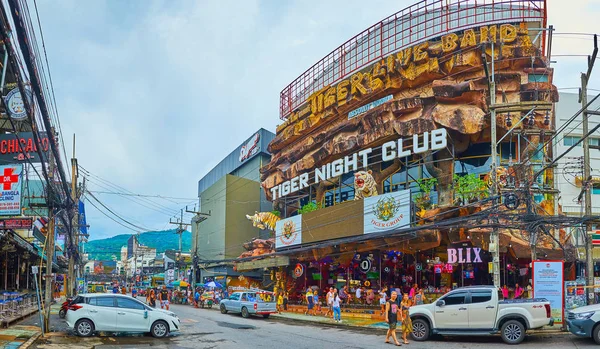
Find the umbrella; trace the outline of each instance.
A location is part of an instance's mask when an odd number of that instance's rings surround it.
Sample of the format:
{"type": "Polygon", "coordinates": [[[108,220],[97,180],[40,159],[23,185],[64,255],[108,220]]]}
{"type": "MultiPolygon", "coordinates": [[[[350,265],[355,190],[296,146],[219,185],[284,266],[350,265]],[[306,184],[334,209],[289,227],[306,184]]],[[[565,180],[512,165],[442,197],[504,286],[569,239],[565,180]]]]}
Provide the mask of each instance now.
{"type": "Polygon", "coordinates": [[[217,282],[212,281],[207,283],[203,286],[207,287],[222,288],[222,285],[221,285],[217,282]]]}

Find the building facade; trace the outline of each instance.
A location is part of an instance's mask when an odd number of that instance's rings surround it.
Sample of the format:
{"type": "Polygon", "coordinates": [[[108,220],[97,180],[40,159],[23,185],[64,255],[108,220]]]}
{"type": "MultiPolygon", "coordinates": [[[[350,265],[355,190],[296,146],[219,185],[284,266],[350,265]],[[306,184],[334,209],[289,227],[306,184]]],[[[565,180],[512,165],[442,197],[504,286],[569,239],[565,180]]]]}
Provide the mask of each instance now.
{"type": "Polygon", "coordinates": [[[205,282],[215,279],[225,283],[227,275],[239,275],[230,267],[219,265],[219,261],[238,257],[244,250],[242,245],[254,238],[268,238],[268,232],[262,232],[258,229],[253,227],[246,217],[247,214],[264,211],[271,211],[272,207],[260,185],[260,169],[271,160],[267,147],[275,135],[264,129],[259,129],[226,157],[200,180],[198,184],[198,196],[202,213],[210,215],[203,218],[197,216],[192,219],[192,254],[202,267],[196,268],[195,277],[196,282],[205,282]]]}
{"type": "Polygon", "coordinates": [[[274,229],[276,250],[260,263],[256,257],[238,258],[237,270],[275,267],[272,277],[298,301],[306,287],[323,288],[330,285],[377,290],[385,286],[405,288],[416,282],[434,298],[452,287],[492,283],[495,276],[508,285],[531,283],[530,261],[540,258],[567,258],[551,237],[562,238],[557,230],[543,235],[524,226],[519,218],[534,211],[541,217],[555,215],[558,197],[553,167],[546,166],[555,154],[550,139],[554,131],[554,104],[559,98],[546,52],[546,11],[544,1],[520,1],[442,2],[413,5],[383,20],[341,45],[282,90],[280,108],[282,121],[268,147],[272,160],[261,169],[262,188],[281,216],[274,229]],[[494,252],[500,254],[497,270],[490,266],[494,252]],[[490,239],[494,230],[499,234],[498,243],[490,239]],[[536,249],[529,248],[536,238],[536,249]],[[500,220],[493,222],[490,213],[500,220]]]}

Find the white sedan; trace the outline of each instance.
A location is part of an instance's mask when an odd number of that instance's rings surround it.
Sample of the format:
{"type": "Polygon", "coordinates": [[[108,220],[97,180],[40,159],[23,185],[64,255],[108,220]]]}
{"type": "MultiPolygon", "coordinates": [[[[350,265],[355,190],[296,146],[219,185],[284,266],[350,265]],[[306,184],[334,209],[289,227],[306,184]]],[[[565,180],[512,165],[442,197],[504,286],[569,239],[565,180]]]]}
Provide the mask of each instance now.
{"type": "Polygon", "coordinates": [[[117,332],[140,333],[149,333],[158,338],[164,337],[171,332],[180,331],[180,320],[173,312],[152,308],[141,302],[129,296],[114,294],[97,294],[82,294],[76,297],[69,307],[66,316],[67,325],[74,330],[77,335],[85,337],[90,336],[95,332],[117,332]]]}

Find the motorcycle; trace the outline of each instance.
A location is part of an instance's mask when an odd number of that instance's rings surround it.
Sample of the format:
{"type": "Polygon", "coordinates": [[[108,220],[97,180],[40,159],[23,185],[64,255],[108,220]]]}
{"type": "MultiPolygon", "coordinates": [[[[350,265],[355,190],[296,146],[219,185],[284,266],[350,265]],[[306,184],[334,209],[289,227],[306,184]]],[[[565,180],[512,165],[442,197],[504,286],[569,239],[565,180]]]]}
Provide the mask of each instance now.
{"type": "Polygon", "coordinates": [[[62,303],[61,308],[59,311],[59,316],[62,320],[63,319],[66,317],[66,313],[73,299],[71,298],[67,298],[65,302],[62,303]]]}

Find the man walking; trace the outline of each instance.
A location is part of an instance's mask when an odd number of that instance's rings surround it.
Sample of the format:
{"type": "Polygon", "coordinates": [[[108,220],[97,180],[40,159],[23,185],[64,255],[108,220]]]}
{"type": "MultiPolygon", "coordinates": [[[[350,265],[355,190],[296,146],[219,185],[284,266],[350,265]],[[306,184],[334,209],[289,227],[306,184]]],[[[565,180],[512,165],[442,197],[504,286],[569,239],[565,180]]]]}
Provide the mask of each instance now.
{"type": "Polygon", "coordinates": [[[324,317],[333,316],[333,302],[335,294],[333,286],[332,288],[331,286],[326,296],[327,305],[328,309],[324,317]]]}
{"type": "Polygon", "coordinates": [[[161,309],[164,309],[166,306],[166,310],[169,310],[169,294],[167,290],[165,285],[163,285],[163,287],[159,294],[159,298],[161,307],[161,309]]]}
{"type": "Polygon", "coordinates": [[[385,343],[390,343],[389,338],[392,337],[396,346],[402,346],[397,339],[396,335],[396,331],[398,319],[398,312],[399,308],[397,299],[398,295],[396,291],[393,291],[391,294],[390,300],[387,301],[386,306],[385,319],[389,326],[386,336],[385,343]]]}

